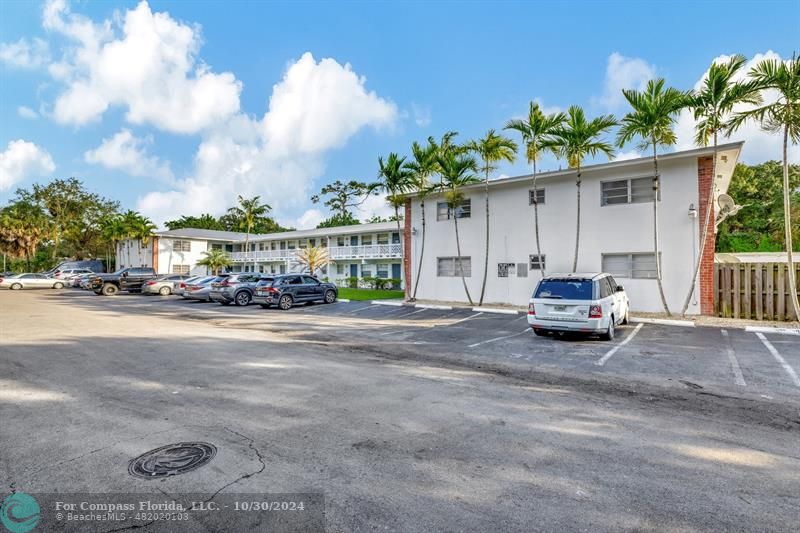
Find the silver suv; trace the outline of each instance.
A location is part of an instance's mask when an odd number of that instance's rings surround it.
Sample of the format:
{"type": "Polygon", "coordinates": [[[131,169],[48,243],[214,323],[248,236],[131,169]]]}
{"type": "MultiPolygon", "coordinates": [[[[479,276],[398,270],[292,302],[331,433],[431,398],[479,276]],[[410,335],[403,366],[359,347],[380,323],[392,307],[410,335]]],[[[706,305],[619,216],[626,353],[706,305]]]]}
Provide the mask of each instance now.
{"type": "Polygon", "coordinates": [[[227,305],[234,303],[239,306],[248,306],[252,301],[255,287],[261,277],[261,273],[235,273],[227,276],[223,279],[212,283],[209,295],[211,300],[219,303],[223,305],[227,305]]]}

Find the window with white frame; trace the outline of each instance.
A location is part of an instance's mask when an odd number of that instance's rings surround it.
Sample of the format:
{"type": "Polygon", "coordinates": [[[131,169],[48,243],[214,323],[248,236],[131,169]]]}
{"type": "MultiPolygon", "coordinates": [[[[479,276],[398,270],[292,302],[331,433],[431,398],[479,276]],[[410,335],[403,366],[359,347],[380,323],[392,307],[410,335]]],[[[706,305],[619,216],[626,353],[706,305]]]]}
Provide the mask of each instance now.
{"type": "Polygon", "coordinates": [[[361,244],[365,246],[368,245],[372,245],[372,235],[362,235],[361,238],[361,244]]]}
{"type": "Polygon", "coordinates": [[[210,245],[210,249],[213,250],[221,250],[224,248],[223,244],[219,243],[211,243],[210,245]]]}
{"type": "Polygon", "coordinates": [[[545,193],[545,189],[541,188],[538,188],[534,191],[533,189],[529,190],[529,205],[534,205],[534,203],[541,205],[545,204],[546,195],[545,193]]]}
{"type": "Polygon", "coordinates": [[[172,266],[172,273],[175,274],[180,274],[185,275],[189,274],[190,270],[190,265],[182,265],[176,264],[172,266]]]}
{"type": "Polygon", "coordinates": [[[344,275],[345,273],[345,265],[340,263],[338,264],[337,265],[337,274],[340,275],[344,275]]]}
{"type": "Polygon", "coordinates": [[[505,278],[512,277],[515,275],[515,271],[516,263],[498,263],[498,278],[505,278]]]}
{"type": "Polygon", "coordinates": [[[641,178],[635,178],[601,182],[601,206],[652,202],[655,193],[653,177],[643,177],[641,178]]]}
{"type": "Polygon", "coordinates": [[[457,218],[471,218],[471,199],[464,199],[453,209],[449,209],[447,202],[437,202],[437,220],[448,220],[454,217],[453,212],[457,218]]]}
{"type": "Polygon", "coordinates": [[[389,277],[389,265],[387,264],[378,264],[377,267],[377,275],[376,277],[384,279],[388,279],[389,277]]]}
{"type": "Polygon", "coordinates": [[[191,252],[191,241],[187,240],[173,240],[173,251],[178,252],[191,252]]]}
{"type": "Polygon", "coordinates": [[[341,247],[344,246],[345,246],[345,237],[343,236],[338,236],[337,239],[337,246],[341,247]]]}
{"type": "Polygon", "coordinates": [[[656,279],[657,275],[657,270],[655,258],[655,254],[651,253],[632,253],[616,254],[602,254],[602,270],[617,278],[652,279],[656,279]]]}
{"type": "Polygon", "coordinates": [[[538,255],[534,254],[529,256],[529,270],[541,270],[545,269],[546,265],[546,254],[538,255]]]}
{"type": "Polygon", "coordinates": [[[363,264],[361,267],[361,273],[363,278],[372,277],[373,277],[374,268],[373,270],[374,265],[370,264],[363,264]]]}
{"type": "Polygon", "coordinates": [[[461,257],[459,262],[459,257],[439,257],[437,260],[437,277],[462,277],[462,272],[464,277],[471,277],[471,257],[461,257]]]}
{"type": "Polygon", "coordinates": [[[387,233],[383,233],[381,234],[377,234],[377,244],[380,245],[384,245],[389,243],[389,234],[387,233]]]}

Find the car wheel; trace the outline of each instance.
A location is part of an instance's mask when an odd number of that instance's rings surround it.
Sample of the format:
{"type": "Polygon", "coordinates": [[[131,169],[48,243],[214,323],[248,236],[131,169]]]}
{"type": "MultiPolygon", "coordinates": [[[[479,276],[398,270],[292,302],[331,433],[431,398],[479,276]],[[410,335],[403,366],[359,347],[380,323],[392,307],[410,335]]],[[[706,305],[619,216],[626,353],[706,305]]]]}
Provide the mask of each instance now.
{"type": "Polygon", "coordinates": [[[284,295],[280,297],[278,305],[282,310],[286,310],[290,309],[293,303],[293,299],[292,296],[288,295],[284,295]]]}
{"type": "Polygon", "coordinates": [[[548,334],[548,330],[540,328],[537,328],[533,330],[535,335],[540,336],[545,336],[548,334]]]}
{"type": "Polygon", "coordinates": [[[629,314],[630,309],[628,308],[626,308],[626,310],[625,314],[623,318],[622,324],[624,325],[628,325],[630,321],[630,312],[629,314]]]}
{"type": "Polygon", "coordinates": [[[12,290],[18,290],[22,289],[22,285],[18,283],[15,283],[10,286],[11,291],[12,290]]]}
{"type": "Polygon", "coordinates": [[[237,306],[246,306],[250,304],[251,298],[250,294],[246,291],[242,291],[236,295],[235,300],[237,306]]]}
{"type": "Polygon", "coordinates": [[[117,294],[118,292],[118,288],[114,285],[109,283],[102,286],[101,293],[105,296],[113,296],[117,294]]]}
{"type": "Polygon", "coordinates": [[[63,283],[59,282],[58,282],[53,285],[53,289],[61,289],[64,287],[63,283]]]}
{"type": "Polygon", "coordinates": [[[225,301],[223,301],[225,300],[217,302],[221,305],[226,306],[227,306],[231,304],[233,302],[225,301]]]}
{"type": "Polygon", "coordinates": [[[159,289],[159,294],[162,296],[166,296],[171,294],[171,290],[168,286],[164,286],[159,289]]]}
{"type": "Polygon", "coordinates": [[[336,300],[336,294],[334,290],[330,289],[325,292],[324,299],[325,303],[330,304],[334,303],[336,300]]]}
{"type": "Polygon", "coordinates": [[[260,304],[261,307],[265,309],[267,309],[271,307],[271,304],[260,304]]]}
{"type": "Polygon", "coordinates": [[[609,341],[614,340],[615,334],[615,320],[613,314],[609,320],[608,328],[605,333],[602,334],[601,337],[603,340],[607,340],[609,341]]]}

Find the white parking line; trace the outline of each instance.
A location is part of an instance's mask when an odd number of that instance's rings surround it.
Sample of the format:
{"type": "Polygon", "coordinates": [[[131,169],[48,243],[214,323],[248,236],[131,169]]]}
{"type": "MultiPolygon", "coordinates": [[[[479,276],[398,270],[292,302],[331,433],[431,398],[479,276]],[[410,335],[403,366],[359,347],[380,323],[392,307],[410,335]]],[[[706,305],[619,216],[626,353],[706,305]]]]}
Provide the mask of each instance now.
{"type": "Polygon", "coordinates": [[[396,317],[394,318],[400,318],[412,315],[426,311],[428,311],[428,309],[419,309],[405,314],[399,315],[396,317]]]}
{"type": "Polygon", "coordinates": [[[632,340],[643,326],[643,323],[639,323],[634,329],[632,333],[621,342],[610,350],[599,360],[595,364],[599,366],[603,366],[618,350],[632,340]]]}
{"type": "Polygon", "coordinates": [[[726,351],[734,373],[735,383],[740,386],[746,386],[746,384],[738,360],[735,355],[729,336],[727,329],[722,329],[721,334],[725,339],[726,347],[726,351]]]}
{"type": "Polygon", "coordinates": [[[430,309],[447,310],[453,310],[452,306],[441,305],[431,304],[416,304],[415,307],[420,308],[430,309]]]}
{"type": "Polygon", "coordinates": [[[469,345],[468,347],[471,348],[501,340],[515,337],[524,334],[524,333],[532,331],[531,328],[526,328],[526,329],[518,333],[513,334],[494,338],[483,341],[469,345]]]}
{"type": "Polygon", "coordinates": [[[477,313],[448,324],[441,324],[441,326],[451,326],[460,323],[464,322],[477,317],[483,314],[481,311],[477,313]]]}
{"type": "Polygon", "coordinates": [[[377,305],[370,305],[362,307],[361,307],[347,312],[343,314],[350,314],[363,310],[371,308],[377,307],[377,305]]]}
{"type": "Polygon", "coordinates": [[[800,378],[795,371],[779,353],[769,340],[760,332],[756,332],[756,335],[788,374],[796,386],[800,387],[800,378]]]}
{"type": "Polygon", "coordinates": [[[784,334],[800,336],[800,329],[786,328],[777,328],[757,326],[749,326],[744,329],[748,332],[756,332],[769,333],[784,334]]]}
{"type": "Polygon", "coordinates": [[[482,312],[504,314],[511,314],[515,315],[518,314],[517,310],[511,309],[496,308],[481,306],[477,306],[472,308],[472,312],[482,312]]]}

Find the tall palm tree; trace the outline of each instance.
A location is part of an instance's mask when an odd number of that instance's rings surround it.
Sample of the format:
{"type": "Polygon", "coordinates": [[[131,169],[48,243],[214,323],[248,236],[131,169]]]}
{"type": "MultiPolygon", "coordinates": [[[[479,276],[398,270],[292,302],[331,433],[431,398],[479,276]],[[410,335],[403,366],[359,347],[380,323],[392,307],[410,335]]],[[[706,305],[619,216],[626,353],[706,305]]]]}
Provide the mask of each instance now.
{"type": "Polygon", "coordinates": [[[385,161],[382,157],[379,157],[379,169],[378,176],[380,180],[379,186],[387,193],[387,199],[394,209],[398,232],[400,231],[399,207],[405,203],[404,194],[408,192],[411,186],[410,181],[411,173],[405,166],[405,157],[399,157],[397,153],[391,152],[385,161]]]}
{"type": "Polygon", "coordinates": [[[624,116],[621,121],[621,126],[617,134],[617,145],[621,148],[637,137],[641,139],[637,148],[642,151],[652,148],[654,170],[653,181],[653,237],[657,284],[663,308],[667,316],[671,315],[663,290],[659,243],[658,204],[660,193],[660,179],[657,152],[659,146],[663,147],[675,145],[677,140],[673,127],[677,116],[687,103],[687,94],[671,87],[664,89],[664,78],[649,80],[645,90],[641,92],[634,90],[623,89],[623,94],[633,110],[624,116]]]}
{"type": "Polygon", "coordinates": [[[484,173],[485,207],[485,239],[484,270],[478,306],[483,304],[488,271],[488,265],[490,238],[490,224],[489,179],[490,173],[497,169],[497,163],[503,160],[513,163],[516,157],[517,146],[514,141],[501,135],[497,135],[493,129],[488,131],[485,137],[467,144],[466,148],[480,157],[482,163],[478,169],[484,173]]]}
{"type": "MultiPolygon", "coordinates": [[[[417,269],[417,273],[412,294],[411,301],[416,300],[416,295],[422,268],[425,247],[426,229],[425,206],[425,198],[433,189],[430,184],[429,180],[432,175],[436,173],[438,167],[436,161],[437,149],[436,145],[430,142],[424,147],[414,141],[412,145],[412,154],[413,160],[406,163],[406,167],[410,172],[409,180],[411,189],[415,191],[420,200],[421,220],[421,246],[417,269]]],[[[404,253],[411,253],[407,249],[404,253]]]]}
{"type": "Polygon", "coordinates": [[[229,266],[232,264],[231,258],[226,252],[221,249],[213,249],[202,252],[204,257],[197,262],[197,265],[205,266],[211,269],[214,275],[218,275],[220,270],[229,266]]]}
{"type": "Polygon", "coordinates": [[[123,238],[127,240],[126,244],[127,256],[127,266],[131,267],[131,259],[130,250],[131,246],[130,239],[138,239],[138,227],[140,222],[138,213],[129,209],[122,216],[122,224],[124,228],[123,234],[123,238]]]}
{"type": "Polygon", "coordinates": [[[697,122],[695,140],[697,145],[708,146],[710,140],[713,140],[712,179],[708,197],[706,201],[707,208],[705,217],[702,223],[702,235],[689,289],[680,314],[685,315],[695,289],[696,281],[705,248],[708,233],[712,225],[711,221],[714,208],[718,134],[727,128],[734,106],[741,104],[759,104],[760,100],[757,89],[753,84],[741,83],[735,81],[747,58],[741,55],[736,55],[723,63],[712,63],[700,89],[692,92],[688,99],[687,105],[692,111],[694,118],[697,122]]]}
{"type": "Polygon", "coordinates": [[[784,227],[784,236],[786,245],[788,268],[788,280],[791,288],[790,296],[796,321],[800,319],[800,301],[798,303],[797,284],[793,259],[793,241],[791,221],[791,193],[789,179],[788,144],[800,144],[800,61],[795,55],[787,62],[771,59],[763,60],[749,71],[749,78],[757,91],[770,90],[777,94],[777,98],[774,102],[742,112],[736,113],[726,129],[726,133],[731,133],[748,120],[753,119],[757,121],[762,129],[771,133],[782,134],[784,227]]]}
{"type": "MultiPolygon", "coordinates": [[[[122,216],[118,214],[115,214],[104,221],[102,229],[102,235],[110,244],[111,249],[113,250],[115,269],[116,271],[116,258],[119,242],[126,237],[126,227],[122,216]]],[[[107,268],[110,267],[110,258],[107,258],[107,268]]]]}
{"type": "Polygon", "coordinates": [[[477,172],[477,163],[475,159],[465,154],[460,150],[449,150],[444,153],[439,153],[436,158],[442,180],[442,187],[448,207],[453,216],[454,224],[458,263],[457,268],[460,273],[465,292],[470,305],[474,304],[467,286],[464,271],[462,267],[460,243],[458,229],[458,209],[464,200],[463,187],[480,181],[474,173],[477,172]]]}
{"type": "Polygon", "coordinates": [[[527,162],[533,166],[532,184],[533,188],[534,222],[537,255],[542,276],[546,275],[545,264],[541,260],[540,234],[538,216],[538,201],[536,196],[537,186],[537,162],[546,150],[545,143],[551,140],[552,135],[556,128],[560,127],[566,119],[566,114],[560,113],[544,114],[537,103],[529,102],[529,113],[527,119],[514,119],[507,122],[504,129],[511,129],[520,133],[526,149],[527,162]]]}
{"type": "Polygon", "coordinates": [[[601,136],[618,123],[612,115],[603,115],[588,121],[582,108],[578,106],[571,106],[568,110],[567,117],[564,123],[553,131],[553,137],[544,143],[545,148],[552,150],[559,157],[567,160],[568,165],[577,170],[576,178],[577,194],[575,253],[573,264],[573,272],[577,271],[579,251],[581,220],[581,166],[586,156],[593,156],[603,153],[610,159],[614,153],[612,145],[602,140],[601,136]]]}
{"type": "MultiPolygon", "coordinates": [[[[258,218],[265,216],[271,211],[271,206],[260,203],[260,195],[249,199],[244,198],[242,195],[238,195],[238,199],[239,205],[228,209],[228,213],[239,219],[240,229],[244,229],[246,233],[245,244],[245,252],[249,252],[249,236],[258,218]]],[[[253,265],[255,271],[255,259],[253,265]]]]}

